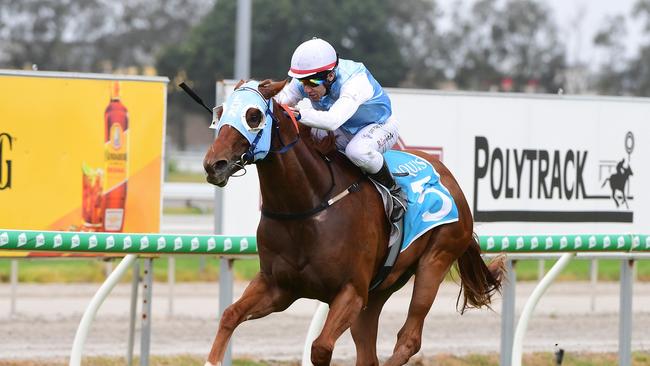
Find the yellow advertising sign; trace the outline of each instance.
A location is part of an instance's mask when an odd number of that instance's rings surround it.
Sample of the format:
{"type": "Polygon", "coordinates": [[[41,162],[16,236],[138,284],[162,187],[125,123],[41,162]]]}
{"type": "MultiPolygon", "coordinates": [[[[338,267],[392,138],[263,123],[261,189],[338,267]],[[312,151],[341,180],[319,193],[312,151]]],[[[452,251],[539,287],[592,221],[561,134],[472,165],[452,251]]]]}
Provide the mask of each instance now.
{"type": "Polygon", "coordinates": [[[160,224],[163,139],[166,102],[166,78],[124,78],[108,75],[26,72],[0,72],[0,196],[0,227],[10,229],[103,231],[116,232],[158,232],[160,224]]]}

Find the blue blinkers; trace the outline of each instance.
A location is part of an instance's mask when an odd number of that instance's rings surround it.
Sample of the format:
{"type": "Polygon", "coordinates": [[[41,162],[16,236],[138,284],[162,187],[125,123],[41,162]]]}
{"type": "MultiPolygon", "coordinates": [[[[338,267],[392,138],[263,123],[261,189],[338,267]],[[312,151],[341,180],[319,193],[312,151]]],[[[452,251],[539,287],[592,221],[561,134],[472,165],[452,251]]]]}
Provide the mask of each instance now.
{"type": "Polygon", "coordinates": [[[216,115],[214,116],[210,127],[218,131],[225,125],[229,125],[233,127],[247,139],[250,144],[250,148],[242,157],[245,164],[257,161],[265,158],[270,149],[273,121],[273,103],[272,98],[267,101],[258,90],[259,81],[248,81],[233,92],[226,100],[223,105],[223,110],[221,118],[217,121],[216,115]],[[246,113],[250,108],[254,108],[260,111],[262,115],[262,119],[258,126],[251,127],[246,120],[246,113]]]}

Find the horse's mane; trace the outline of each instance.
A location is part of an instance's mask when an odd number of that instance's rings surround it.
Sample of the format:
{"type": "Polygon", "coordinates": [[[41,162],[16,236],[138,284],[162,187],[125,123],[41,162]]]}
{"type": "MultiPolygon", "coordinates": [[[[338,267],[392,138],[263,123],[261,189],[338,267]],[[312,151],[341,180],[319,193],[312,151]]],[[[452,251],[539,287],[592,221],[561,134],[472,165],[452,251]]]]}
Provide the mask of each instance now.
{"type": "Polygon", "coordinates": [[[299,124],[299,132],[302,139],[306,144],[312,147],[324,155],[325,155],[337,149],[335,144],[336,137],[332,131],[328,131],[326,136],[320,141],[314,138],[311,132],[312,128],[303,124],[299,124]]]}

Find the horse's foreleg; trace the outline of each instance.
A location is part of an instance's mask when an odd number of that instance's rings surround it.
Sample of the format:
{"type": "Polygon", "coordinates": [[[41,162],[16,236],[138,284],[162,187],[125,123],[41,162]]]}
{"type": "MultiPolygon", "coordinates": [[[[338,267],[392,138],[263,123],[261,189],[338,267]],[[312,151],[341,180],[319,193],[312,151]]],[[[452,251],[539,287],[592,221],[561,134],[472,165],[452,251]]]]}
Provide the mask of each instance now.
{"type": "Polygon", "coordinates": [[[324,366],[330,364],[332,354],[335,342],[345,330],[349,328],[358,315],[363,305],[364,299],[351,284],[347,284],[343,288],[336,296],[330,305],[330,310],[327,317],[322,331],[312,344],[311,353],[311,360],[314,366],[324,366]]]}
{"type": "Polygon", "coordinates": [[[371,295],[368,301],[368,305],[360,313],[351,326],[351,334],[355,343],[357,355],[356,362],[357,366],[379,366],[376,350],[376,345],[378,326],[378,322],[380,314],[385,303],[390,296],[391,292],[386,291],[371,295]]]}
{"type": "Polygon", "coordinates": [[[265,277],[258,273],[245,290],[240,299],[230,306],[226,308],[220,320],[219,327],[205,366],[221,365],[222,360],[228,343],[236,327],[244,321],[263,317],[273,312],[285,310],[295,299],[285,291],[270,283],[265,277]]]}
{"type": "Polygon", "coordinates": [[[398,338],[392,355],[385,364],[385,366],[394,366],[406,364],[410,358],[420,350],[423,326],[425,318],[437,294],[439,287],[450,267],[456,258],[451,253],[444,251],[435,251],[421,258],[416,269],[414,287],[406,321],[398,333],[398,338]]]}
{"type": "Polygon", "coordinates": [[[625,189],[621,190],[622,194],[622,202],[625,203],[626,209],[629,209],[629,205],[628,204],[626,195],[624,191],[624,190],[625,189]]]}

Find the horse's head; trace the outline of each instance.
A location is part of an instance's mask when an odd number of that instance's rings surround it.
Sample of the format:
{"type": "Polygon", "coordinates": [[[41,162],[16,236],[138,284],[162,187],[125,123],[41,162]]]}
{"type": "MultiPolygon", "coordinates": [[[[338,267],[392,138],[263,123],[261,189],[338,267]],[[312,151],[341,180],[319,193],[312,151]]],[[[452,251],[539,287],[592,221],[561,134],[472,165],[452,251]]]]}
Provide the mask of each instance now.
{"type": "Polygon", "coordinates": [[[633,172],[630,166],[628,165],[624,170],[624,174],[627,176],[632,176],[633,174],[633,172]]]}
{"type": "Polygon", "coordinates": [[[266,80],[260,83],[253,81],[244,82],[240,81],[233,92],[222,105],[214,109],[213,123],[211,127],[218,131],[217,136],[206,153],[203,163],[208,182],[221,187],[225,186],[229,178],[247,164],[255,161],[264,158],[270,149],[273,122],[276,118],[274,115],[272,98],[284,87],[286,81],[274,82],[266,80]]]}

